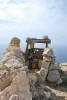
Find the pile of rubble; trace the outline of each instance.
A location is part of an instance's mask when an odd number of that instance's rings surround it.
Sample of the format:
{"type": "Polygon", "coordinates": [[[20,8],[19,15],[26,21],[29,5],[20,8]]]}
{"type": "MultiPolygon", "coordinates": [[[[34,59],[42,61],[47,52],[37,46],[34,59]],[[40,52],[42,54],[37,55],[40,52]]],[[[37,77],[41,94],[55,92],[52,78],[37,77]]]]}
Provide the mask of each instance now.
{"type": "Polygon", "coordinates": [[[16,37],[11,40],[7,49],[2,60],[0,62],[0,92],[1,90],[0,95],[0,100],[48,100],[51,96],[51,92],[50,88],[46,87],[45,85],[45,81],[47,80],[51,82],[53,82],[59,84],[63,81],[61,79],[60,77],[59,70],[58,72],[59,66],[55,63],[55,59],[54,54],[52,50],[53,49],[47,48],[45,48],[43,54],[43,59],[42,63],[41,68],[40,70],[35,72],[34,74],[34,72],[30,72],[27,66],[25,66],[25,62],[24,53],[20,48],[20,40],[16,37]]]}

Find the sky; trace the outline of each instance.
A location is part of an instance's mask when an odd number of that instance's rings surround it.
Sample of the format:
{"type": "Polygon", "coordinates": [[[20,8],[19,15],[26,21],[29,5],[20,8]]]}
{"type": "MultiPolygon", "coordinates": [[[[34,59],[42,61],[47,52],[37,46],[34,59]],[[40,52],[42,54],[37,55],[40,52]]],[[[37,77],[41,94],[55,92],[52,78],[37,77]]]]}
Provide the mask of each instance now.
{"type": "Polygon", "coordinates": [[[21,39],[22,46],[24,43],[25,45],[26,38],[28,37],[32,37],[41,38],[46,35],[50,36],[49,37],[52,41],[52,45],[66,45],[67,47],[67,0],[0,0],[0,44],[8,44],[11,38],[13,37],[17,37],[21,39]]]}

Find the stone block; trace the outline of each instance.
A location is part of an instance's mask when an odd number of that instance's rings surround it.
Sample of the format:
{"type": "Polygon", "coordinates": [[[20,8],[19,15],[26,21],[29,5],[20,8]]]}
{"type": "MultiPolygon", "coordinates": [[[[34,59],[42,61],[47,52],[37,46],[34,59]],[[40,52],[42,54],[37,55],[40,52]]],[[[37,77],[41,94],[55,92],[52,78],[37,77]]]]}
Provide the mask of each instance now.
{"type": "Polygon", "coordinates": [[[45,81],[48,73],[48,69],[42,68],[41,69],[41,70],[37,72],[36,73],[35,75],[37,76],[39,83],[41,83],[45,81]]]}
{"type": "Polygon", "coordinates": [[[54,57],[54,54],[52,49],[50,48],[45,48],[43,53],[43,57],[44,55],[50,57],[54,57]]]}
{"type": "Polygon", "coordinates": [[[59,65],[57,64],[51,64],[49,68],[49,70],[58,70],[59,69],[59,65]]]}
{"type": "Polygon", "coordinates": [[[49,71],[48,75],[47,80],[51,82],[57,82],[58,80],[59,78],[60,80],[60,75],[58,70],[51,70],[53,71],[49,71]]]}
{"type": "Polygon", "coordinates": [[[49,69],[50,62],[44,61],[42,61],[42,65],[41,68],[49,69]]]}

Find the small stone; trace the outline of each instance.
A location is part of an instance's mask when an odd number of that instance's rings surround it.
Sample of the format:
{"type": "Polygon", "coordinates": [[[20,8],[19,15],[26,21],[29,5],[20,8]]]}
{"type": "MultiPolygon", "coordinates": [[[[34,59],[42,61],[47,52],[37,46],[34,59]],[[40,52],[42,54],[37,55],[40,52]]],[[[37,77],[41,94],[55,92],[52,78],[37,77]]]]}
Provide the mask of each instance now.
{"type": "Polygon", "coordinates": [[[41,39],[48,40],[49,39],[48,36],[43,36],[43,38],[41,39]]]}

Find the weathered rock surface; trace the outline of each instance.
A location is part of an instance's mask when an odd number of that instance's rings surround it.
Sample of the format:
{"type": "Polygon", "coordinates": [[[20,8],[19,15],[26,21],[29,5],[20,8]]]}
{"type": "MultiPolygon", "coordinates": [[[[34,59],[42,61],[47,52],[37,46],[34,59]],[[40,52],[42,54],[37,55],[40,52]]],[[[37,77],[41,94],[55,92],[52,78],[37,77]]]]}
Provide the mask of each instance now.
{"type": "Polygon", "coordinates": [[[47,57],[54,57],[54,54],[52,49],[50,48],[45,48],[43,53],[43,57],[45,55],[47,57]]]}
{"type": "Polygon", "coordinates": [[[60,75],[58,71],[59,70],[51,70],[53,71],[49,71],[48,78],[47,76],[48,81],[52,82],[56,82],[60,79],[60,75]]]}
{"type": "Polygon", "coordinates": [[[22,72],[17,74],[17,75],[13,80],[10,86],[4,89],[0,94],[0,100],[32,100],[32,95],[29,90],[29,85],[28,80],[26,74],[26,72],[24,71],[22,72]]]}
{"type": "Polygon", "coordinates": [[[16,76],[18,72],[25,71],[29,72],[28,71],[28,67],[26,66],[25,65],[24,53],[21,51],[20,46],[20,40],[19,39],[15,37],[16,38],[13,38],[9,44],[9,46],[5,53],[3,58],[0,62],[0,90],[2,90],[10,84],[15,76],[16,76]]]}
{"type": "Polygon", "coordinates": [[[59,65],[57,64],[51,64],[49,70],[59,70],[59,65]]]}
{"type": "Polygon", "coordinates": [[[38,79],[38,82],[41,83],[45,81],[46,80],[47,72],[48,74],[48,69],[42,68],[41,67],[40,71],[36,72],[35,76],[36,75],[38,79]]]}
{"type": "Polygon", "coordinates": [[[57,83],[58,84],[62,83],[62,79],[60,78],[60,74],[59,74],[59,65],[58,64],[56,64],[56,62],[55,62],[55,56],[54,56],[54,53],[53,50],[51,48],[45,48],[43,53],[43,61],[42,62],[41,68],[40,71],[37,72],[36,75],[38,77],[38,80],[39,82],[45,82],[46,81],[46,78],[48,81],[57,83]],[[48,76],[48,77],[47,76],[48,76]],[[60,79],[60,80],[59,79],[60,79]],[[59,80],[59,81],[58,80],[59,80]],[[58,82],[57,82],[58,81],[58,82]]]}
{"type": "Polygon", "coordinates": [[[46,86],[45,88],[45,83],[46,79],[51,82],[53,83],[53,82],[57,84],[58,84],[62,83],[62,79],[61,78],[58,69],[59,71],[59,67],[58,64],[55,63],[55,57],[52,49],[50,48],[45,48],[43,54],[43,60],[44,61],[40,60],[39,65],[40,63],[39,68],[41,68],[38,72],[36,68],[33,72],[33,69],[30,73],[30,71],[26,65],[25,64],[24,52],[20,49],[20,41],[19,39],[15,37],[16,38],[14,38],[10,41],[9,46],[5,53],[3,58],[0,62],[0,92],[1,90],[0,95],[0,100],[47,100],[51,98],[51,93],[50,88],[49,90],[46,86]]]}

